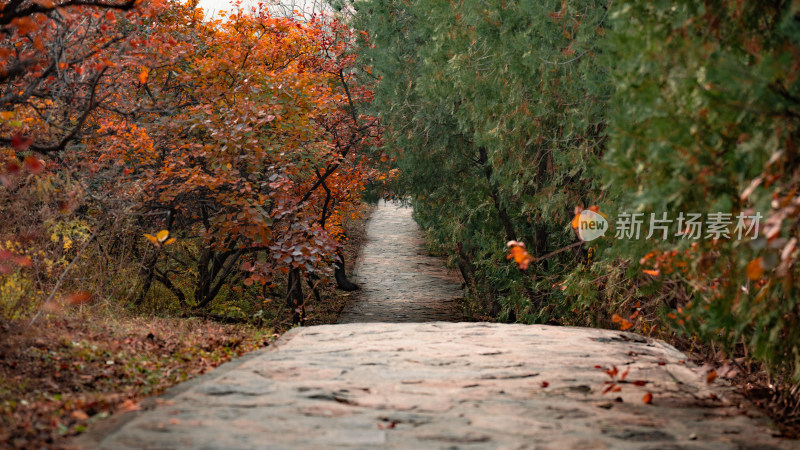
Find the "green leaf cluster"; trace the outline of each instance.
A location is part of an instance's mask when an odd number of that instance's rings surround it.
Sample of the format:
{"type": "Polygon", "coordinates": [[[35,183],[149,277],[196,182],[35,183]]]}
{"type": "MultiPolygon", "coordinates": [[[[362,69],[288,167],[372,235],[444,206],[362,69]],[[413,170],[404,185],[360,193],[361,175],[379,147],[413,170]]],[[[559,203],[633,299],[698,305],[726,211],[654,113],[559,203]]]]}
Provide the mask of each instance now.
{"type": "Polygon", "coordinates": [[[355,26],[369,33],[361,47],[362,60],[380,80],[373,105],[386,127],[384,151],[395,157],[402,172],[395,189],[412,200],[417,220],[462,273],[472,290],[472,307],[508,321],[610,325],[611,313],[631,311],[639,301],[688,333],[731,348],[741,341],[772,368],[800,375],[800,308],[797,284],[797,245],[800,208],[797,144],[800,115],[800,23],[797,2],[669,1],[506,1],[363,0],[355,3],[355,26]],[[668,214],[673,219],[680,213],[723,213],[736,214],[761,215],[762,239],[683,240],[673,226],[668,239],[615,240],[614,235],[532,264],[524,273],[506,260],[505,240],[524,241],[531,255],[538,258],[578,240],[570,225],[576,208],[597,205],[612,221],[621,213],[668,214]],[[679,308],[682,314],[667,319],[666,314],[679,308]]]}

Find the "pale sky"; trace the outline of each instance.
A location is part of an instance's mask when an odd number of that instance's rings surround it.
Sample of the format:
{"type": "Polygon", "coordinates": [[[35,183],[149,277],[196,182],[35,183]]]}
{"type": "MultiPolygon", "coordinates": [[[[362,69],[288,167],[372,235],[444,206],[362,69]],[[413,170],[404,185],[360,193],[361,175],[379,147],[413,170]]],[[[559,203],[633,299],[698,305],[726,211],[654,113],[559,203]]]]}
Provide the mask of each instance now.
{"type": "MultiPolygon", "coordinates": [[[[232,11],[231,0],[200,0],[199,5],[204,11],[207,17],[212,14],[216,15],[216,13],[222,10],[228,11],[232,11]]],[[[247,7],[256,5],[258,0],[243,0],[243,6],[247,7]]]]}
{"type": "MultiPolygon", "coordinates": [[[[309,14],[314,11],[320,11],[323,0],[262,0],[263,3],[269,3],[276,5],[282,5],[285,10],[289,11],[296,9],[305,13],[309,14]]],[[[231,4],[233,0],[200,0],[199,5],[204,11],[207,18],[215,15],[220,11],[232,12],[233,8],[231,4]]],[[[242,7],[248,9],[259,4],[259,0],[242,0],[242,7]]],[[[271,7],[277,11],[277,6],[271,7]]]]}

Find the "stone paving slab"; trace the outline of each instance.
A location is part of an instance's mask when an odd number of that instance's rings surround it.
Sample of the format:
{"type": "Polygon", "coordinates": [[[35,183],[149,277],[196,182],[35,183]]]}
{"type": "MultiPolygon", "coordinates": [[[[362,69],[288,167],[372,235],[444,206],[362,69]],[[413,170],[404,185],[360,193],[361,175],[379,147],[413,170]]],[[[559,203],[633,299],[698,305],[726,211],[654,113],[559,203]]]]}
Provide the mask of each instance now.
{"type": "Polygon", "coordinates": [[[330,325],[292,329],[271,347],[222,374],[185,387],[150,411],[130,415],[127,423],[88,447],[110,449],[317,449],[321,448],[510,449],[748,449],[799,448],[795,443],[773,437],[769,422],[747,403],[742,403],[722,381],[709,385],[681,353],[669,345],[624,332],[595,329],[501,324],[432,322],[423,324],[376,323],[330,325]],[[626,383],[620,392],[601,394],[609,377],[594,365],[630,370],[627,380],[648,382],[643,388],[626,383]],[[653,392],[652,405],[641,402],[646,391],[653,392]]]}
{"type": "Polygon", "coordinates": [[[362,287],[355,300],[347,305],[339,319],[339,323],[374,322],[409,322],[458,321],[464,318],[455,304],[455,300],[463,296],[460,277],[456,272],[447,270],[443,258],[428,255],[419,226],[413,221],[411,208],[381,201],[373,212],[366,229],[367,239],[356,263],[354,280],[362,287]]]}

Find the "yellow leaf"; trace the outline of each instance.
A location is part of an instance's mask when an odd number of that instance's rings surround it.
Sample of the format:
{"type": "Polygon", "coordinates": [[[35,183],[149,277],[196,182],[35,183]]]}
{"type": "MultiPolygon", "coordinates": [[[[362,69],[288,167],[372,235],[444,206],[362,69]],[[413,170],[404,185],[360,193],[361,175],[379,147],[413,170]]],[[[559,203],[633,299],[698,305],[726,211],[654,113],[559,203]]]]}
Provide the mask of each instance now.
{"type": "Polygon", "coordinates": [[[749,263],[746,268],[746,273],[747,277],[751,280],[758,280],[763,276],[764,270],[761,257],[758,257],[749,263]]]}
{"type": "Polygon", "coordinates": [[[155,245],[159,245],[159,242],[157,238],[153,236],[148,234],[144,234],[144,237],[149,240],[149,241],[155,245]]]}
{"type": "Polygon", "coordinates": [[[169,245],[175,242],[176,238],[171,238],[164,242],[164,245],[169,245]]]}
{"type": "Polygon", "coordinates": [[[169,231],[167,230],[162,230],[157,233],[156,237],[159,243],[162,243],[167,240],[167,239],[169,235],[169,231]]]}

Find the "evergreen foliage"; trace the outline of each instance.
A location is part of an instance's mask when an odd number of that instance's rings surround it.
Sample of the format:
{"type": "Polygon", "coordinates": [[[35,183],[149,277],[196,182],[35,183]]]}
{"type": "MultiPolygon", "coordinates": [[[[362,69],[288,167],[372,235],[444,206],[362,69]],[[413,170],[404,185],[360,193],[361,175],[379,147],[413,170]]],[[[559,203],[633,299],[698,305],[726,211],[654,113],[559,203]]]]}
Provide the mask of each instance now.
{"type": "Polygon", "coordinates": [[[737,2],[647,1],[504,1],[365,0],[356,3],[355,25],[368,33],[360,52],[379,80],[373,105],[385,124],[384,151],[394,156],[401,171],[397,193],[411,197],[417,219],[435,243],[461,271],[471,290],[472,308],[508,321],[609,325],[616,322],[655,334],[665,320],[684,332],[730,347],[742,342],[775,370],[800,376],[800,347],[796,257],[800,205],[797,149],[800,94],[798,90],[800,22],[797,2],[774,1],[756,6],[737,2]],[[571,225],[576,209],[597,204],[612,224],[621,213],[642,213],[646,219],[640,239],[615,239],[613,229],[603,238],[536,261],[522,272],[506,261],[506,241],[523,240],[535,259],[579,241],[571,225]],[[679,213],[731,214],[730,238],[690,240],[681,236],[675,220],[679,213]],[[737,239],[734,229],[738,215],[761,215],[760,239],[737,239]],[[646,238],[649,215],[666,213],[672,220],[667,239],[646,238]],[[636,317],[641,302],[663,316],[636,317]]]}

